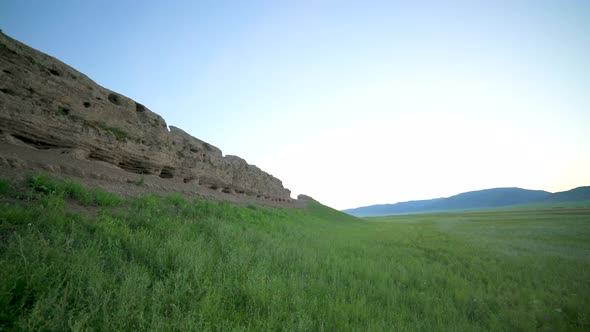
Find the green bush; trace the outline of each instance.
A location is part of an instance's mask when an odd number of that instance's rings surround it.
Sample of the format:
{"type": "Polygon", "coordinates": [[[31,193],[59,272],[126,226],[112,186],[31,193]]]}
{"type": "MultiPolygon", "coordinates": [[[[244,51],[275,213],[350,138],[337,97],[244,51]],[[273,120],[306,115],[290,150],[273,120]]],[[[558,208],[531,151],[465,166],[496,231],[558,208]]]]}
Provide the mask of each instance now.
{"type": "Polygon", "coordinates": [[[26,179],[27,186],[35,191],[40,192],[46,194],[53,193],[57,192],[59,186],[56,182],[52,181],[47,177],[43,175],[29,175],[26,179]]]}

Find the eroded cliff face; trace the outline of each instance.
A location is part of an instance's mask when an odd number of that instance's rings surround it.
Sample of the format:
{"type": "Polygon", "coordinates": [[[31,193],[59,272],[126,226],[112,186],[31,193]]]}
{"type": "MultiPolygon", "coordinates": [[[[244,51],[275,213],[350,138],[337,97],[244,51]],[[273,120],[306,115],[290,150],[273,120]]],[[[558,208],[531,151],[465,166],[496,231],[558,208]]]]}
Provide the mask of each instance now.
{"type": "Polygon", "coordinates": [[[133,177],[125,177],[126,173],[160,179],[190,187],[197,191],[211,191],[239,197],[249,197],[276,202],[291,202],[290,191],[284,188],[281,181],[236,156],[223,156],[221,150],[186,133],[177,127],[168,127],[164,119],[143,105],[117,93],[101,87],[86,76],[56,59],[33,49],[5,35],[0,32],[0,142],[3,147],[0,151],[0,164],[16,168],[32,168],[55,156],[57,165],[44,167],[57,173],[72,167],[80,168],[69,172],[79,176],[93,176],[114,181],[130,181],[133,177]],[[98,174],[92,170],[95,165],[97,169],[111,169],[114,175],[98,174]],[[69,159],[74,166],[67,166],[69,159]]]}

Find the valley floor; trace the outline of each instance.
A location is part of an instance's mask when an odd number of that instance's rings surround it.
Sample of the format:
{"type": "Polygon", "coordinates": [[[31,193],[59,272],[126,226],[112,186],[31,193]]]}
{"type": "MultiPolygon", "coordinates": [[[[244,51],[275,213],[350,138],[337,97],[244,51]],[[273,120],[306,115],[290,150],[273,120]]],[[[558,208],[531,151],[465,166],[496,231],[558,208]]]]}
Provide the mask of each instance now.
{"type": "Polygon", "coordinates": [[[229,203],[186,199],[178,195],[129,198],[36,175],[24,183],[0,182],[0,330],[321,330],[336,331],[359,330],[466,331],[489,330],[590,330],[590,209],[563,209],[434,214],[357,219],[311,201],[307,210],[235,206],[229,203]]]}

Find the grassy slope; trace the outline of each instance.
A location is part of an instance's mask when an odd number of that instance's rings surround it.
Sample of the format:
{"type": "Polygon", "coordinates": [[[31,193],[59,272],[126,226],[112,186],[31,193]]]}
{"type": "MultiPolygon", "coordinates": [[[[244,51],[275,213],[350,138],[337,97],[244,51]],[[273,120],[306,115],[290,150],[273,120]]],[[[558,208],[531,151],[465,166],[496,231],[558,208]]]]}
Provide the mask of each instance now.
{"type": "Polygon", "coordinates": [[[401,216],[360,220],[314,203],[307,211],[235,207],[223,202],[187,201],[179,196],[160,197],[152,196],[122,200],[113,194],[86,190],[73,183],[54,182],[40,176],[29,181],[27,190],[0,181],[0,330],[13,328],[35,330],[95,329],[100,330],[242,329],[257,330],[494,330],[569,329],[582,330],[590,328],[590,210],[528,211],[401,216]],[[73,201],[97,210],[94,216],[71,212],[73,201]]]}

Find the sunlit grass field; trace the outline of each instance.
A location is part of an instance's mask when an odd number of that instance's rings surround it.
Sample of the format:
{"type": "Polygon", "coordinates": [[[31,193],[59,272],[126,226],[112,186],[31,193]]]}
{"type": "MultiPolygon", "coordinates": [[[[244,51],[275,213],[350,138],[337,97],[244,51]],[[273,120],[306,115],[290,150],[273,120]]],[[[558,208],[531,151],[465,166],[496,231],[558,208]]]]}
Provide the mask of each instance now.
{"type": "Polygon", "coordinates": [[[150,196],[123,199],[116,195],[37,175],[20,184],[0,180],[0,330],[166,330],[244,330],[381,331],[590,330],[590,209],[567,209],[454,213],[357,219],[312,202],[307,210],[274,209],[234,206],[228,203],[186,199],[180,196],[150,196]]]}

